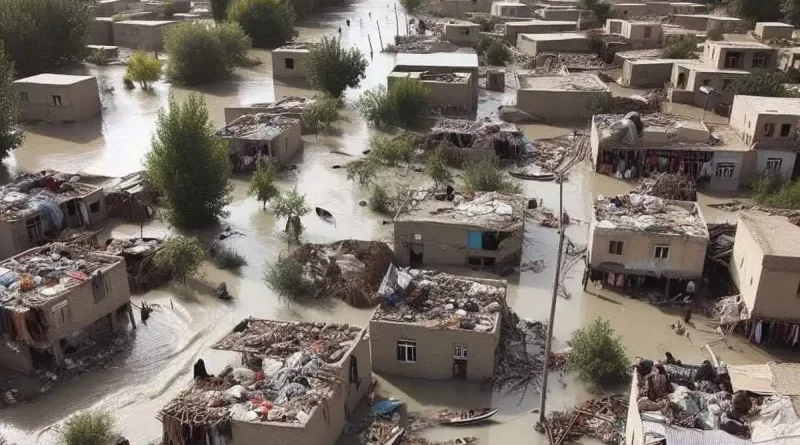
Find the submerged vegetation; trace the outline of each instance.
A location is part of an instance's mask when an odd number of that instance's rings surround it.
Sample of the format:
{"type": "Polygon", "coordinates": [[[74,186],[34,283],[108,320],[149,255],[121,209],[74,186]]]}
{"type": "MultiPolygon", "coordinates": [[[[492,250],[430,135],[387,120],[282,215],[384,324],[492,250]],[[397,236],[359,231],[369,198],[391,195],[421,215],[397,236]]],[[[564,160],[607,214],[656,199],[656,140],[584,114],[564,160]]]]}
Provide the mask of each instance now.
{"type": "Polygon", "coordinates": [[[281,257],[274,263],[265,265],[264,278],[271,289],[277,293],[279,297],[288,300],[295,300],[310,295],[313,290],[311,281],[306,278],[302,265],[296,261],[287,257],[281,257]]]}
{"type": "Polygon", "coordinates": [[[606,384],[615,383],[627,379],[630,362],[627,356],[620,337],[616,335],[609,321],[597,318],[594,322],[574,332],[569,343],[572,349],[568,363],[571,370],[577,373],[582,380],[599,384],[606,384]]]}
{"type": "Polygon", "coordinates": [[[354,88],[359,86],[360,82],[365,76],[367,61],[362,52],[357,48],[346,49],[341,46],[338,39],[332,38],[324,38],[321,42],[311,46],[306,63],[306,72],[307,78],[312,87],[325,93],[334,98],[339,98],[347,88],[354,88]]]}
{"type": "Polygon", "coordinates": [[[768,207],[791,209],[800,209],[800,180],[792,180],[786,179],[776,174],[766,174],[757,178],[750,184],[753,191],[753,198],[756,203],[763,206],[768,207]]]}
{"type": "Polygon", "coordinates": [[[386,127],[393,126],[408,127],[415,123],[426,107],[430,93],[430,89],[417,79],[394,79],[391,89],[382,86],[364,92],[358,102],[358,107],[365,119],[377,127],[386,127]]]}

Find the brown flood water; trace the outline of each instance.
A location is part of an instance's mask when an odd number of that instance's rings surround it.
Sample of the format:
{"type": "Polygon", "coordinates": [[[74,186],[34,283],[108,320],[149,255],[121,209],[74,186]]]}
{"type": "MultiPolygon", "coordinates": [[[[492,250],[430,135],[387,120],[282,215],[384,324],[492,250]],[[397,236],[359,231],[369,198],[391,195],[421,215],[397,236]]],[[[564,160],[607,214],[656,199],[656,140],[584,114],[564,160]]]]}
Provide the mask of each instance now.
{"type": "MultiPolygon", "coordinates": [[[[252,198],[246,196],[246,178],[237,178],[230,216],[218,226],[230,226],[246,235],[225,241],[248,258],[248,265],[237,275],[205,265],[202,279],[192,282],[188,288],[172,285],[133,298],[161,306],[145,326],[139,325],[129,352],[119,357],[105,369],[90,372],[62,386],[39,401],[3,410],[0,416],[0,432],[16,443],[48,445],[58,442],[54,427],[76,411],[95,407],[115,412],[122,433],[137,445],[159,440],[161,429],[155,413],[190,380],[192,363],[202,356],[213,373],[234,359],[208,348],[245,316],[295,320],[321,320],[365,324],[371,311],[354,309],[336,301],[304,306],[282,302],[262,281],[263,262],[273,260],[286,248],[280,224],[252,198]],[[224,280],[235,299],[228,304],[212,297],[213,285],[224,280]]],[[[243,103],[266,102],[291,94],[314,95],[306,88],[272,82],[269,52],[253,51],[264,63],[257,67],[237,70],[235,80],[191,90],[157,82],[152,92],[123,90],[121,83],[124,67],[85,67],[77,71],[96,75],[101,84],[115,87],[114,92],[103,92],[103,118],[74,125],[29,127],[26,142],[0,169],[0,181],[13,173],[47,168],[107,175],[120,175],[139,170],[149,147],[158,109],[165,105],[170,93],[180,100],[195,90],[204,94],[213,120],[222,125],[224,107],[243,103]]],[[[337,226],[328,225],[314,216],[304,218],[306,242],[328,242],[345,238],[390,240],[391,226],[381,224],[382,219],[357,203],[366,197],[364,191],[346,179],[343,171],[330,168],[352,159],[334,151],[360,156],[373,132],[351,107],[360,91],[348,91],[347,121],[340,124],[341,136],[305,136],[305,152],[296,162],[299,167],[280,184],[306,194],[310,205],[328,208],[336,215],[337,226]]],[[[599,297],[581,292],[583,264],[565,271],[571,299],[559,298],[555,330],[555,349],[563,347],[571,332],[599,316],[610,319],[622,337],[631,355],[659,357],[668,349],[686,362],[703,358],[702,344],[716,336],[699,318],[691,332],[692,343],[668,330],[675,317],[649,305],[605,292],[599,297]]],[[[396,378],[381,378],[380,393],[405,399],[411,410],[447,407],[501,406],[502,410],[493,424],[467,429],[435,429],[425,433],[434,440],[470,435],[478,437],[482,445],[547,443],[533,428],[540,397],[532,388],[525,394],[492,393],[475,384],[459,382],[433,382],[396,378]]],[[[555,230],[529,225],[523,261],[543,259],[547,267],[540,273],[526,272],[511,278],[508,300],[521,316],[540,321],[548,315],[558,237],[555,230]]],[[[342,43],[369,52],[368,33],[376,50],[379,46],[374,22],[379,20],[385,41],[395,32],[394,10],[384,1],[361,0],[348,7],[328,10],[299,30],[302,40],[333,34],[342,26],[342,43]],[[351,19],[351,28],[346,28],[345,19],[351,19]]],[[[567,234],[578,246],[585,245],[591,196],[628,191],[627,183],[593,174],[586,165],[579,165],[564,186],[565,208],[576,223],[568,227],[567,234]]],[[[561,409],[590,396],[586,387],[572,378],[552,376],[548,409],[561,409]]],[[[767,354],[734,338],[733,349],[717,350],[730,363],[755,363],[771,359],[767,354]]],[[[376,52],[360,90],[384,83],[395,56],[376,52]]],[[[546,207],[558,207],[558,185],[554,183],[524,182],[526,196],[543,198],[546,207]]],[[[513,93],[481,93],[479,117],[496,116],[497,105],[513,102],[513,93]]],[[[573,129],[530,124],[523,127],[529,139],[567,134],[573,129]]],[[[422,174],[386,172],[383,179],[393,185],[416,185],[428,181],[422,174]]],[[[139,227],[109,222],[106,233],[138,235],[139,227]]],[[[159,220],[144,227],[148,236],[173,234],[173,230],[159,220]]],[[[342,437],[341,444],[357,443],[356,437],[342,437]]],[[[196,234],[213,237],[219,227],[196,234]]],[[[401,13],[400,33],[405,32],[401,13]]]]}

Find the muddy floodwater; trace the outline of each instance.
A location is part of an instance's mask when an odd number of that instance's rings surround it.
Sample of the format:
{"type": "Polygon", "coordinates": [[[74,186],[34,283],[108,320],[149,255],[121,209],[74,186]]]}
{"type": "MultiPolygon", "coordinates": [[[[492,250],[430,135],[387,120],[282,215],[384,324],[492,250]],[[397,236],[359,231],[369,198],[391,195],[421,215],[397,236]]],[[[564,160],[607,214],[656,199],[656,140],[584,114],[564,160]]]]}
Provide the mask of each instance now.
{"type": "MultiPolygon", "coordinates": [[[[197,235],[211,237],[226,225],[245,234],[225,241],[245,256],[249,263],[237,276],[205,264],[202,279],[190,282],[188,287],[172,285],[133,298],[160,306],[145,326],[139,323],[129,351],[116,358],[107,368],[83,374],[36,402],[0,410],[0,431],[14,443],[47,445],[56,443],[55,427],[75,411],[90,408],[104,408],[116,414],[121,432],[135,445],[158,442],[162,430],[155,413],[191,379],[191,365],[202,356],[211,372],[217,372],[231,359],[208,348],[245,316],[293,320],[321,320],[365,324],[371,311],[354,309],[334,300],[314,305],[286,304],[267,288],[262,278],[264,262],[276,259],[286,246],[281,224],[253,198],[246,196],[247,178],[237,176],[229,218],[197,235]],[[224,280],[235,300],[224,303],[213,297],[212,286],[224,280]]],[[[180,100],[195,91],[203,93],[213,120],[222,125],[224,107],[253,102],[268,102],[286,95],[314,95],[302,85],[288,85],[272,81],[270,52],[254,51],[264,64],[239,70],[231,81],[187,90],[158,81],[151,92],[122,89],[123,67],[84,67],[69,72],[95,74],[102,88],[103,118],[76,125],[27,126],[27,140],[0,169],[0,180],[17,173],[48,168],[113,176],[140,170],[151,141],[158,109],[165,105],[170,93],[180,100]]],[[[336,216],[335,227],[311,215],[304,219],[306,242],[328,242],[345,238],[390,240],[392,226],[382,224],[382,218],[357,203],[366,197],[365,190],[346,180],[344,171],[331,168],[360,156],[373,132],[352,108],[361,90],[384,83],[395,56],[378,52],[380,45],[375,22],[379,22],[385,45],[397,31],[406,33],[403,13],[397,26],[393,6],[384,1],[366,0],[344,8],[327,10],[299,28],[300,40],[336,34],[340,26],[342,43],[369,53],[369,33],[375,52],[359,91],[347,91],[347,121],[339,124],[340,135],[305,136],[305,152],[296,161],[298,168],[282,180],[281,188],[297,187],[311,205],[330,209],[336,216]]],[[[570,299],[559,297],[555,328],[555,349],[562,348],[572,331],[600,316],[611,320],[632,356],[661,357],[667,349],[686,362],[704,359],[703,344],[717,337],[712,328],[696,317],[697,330],[690,328],[690,338],[676,336],[668,327],[677,317],[646,304],[604,291],[599,295],[581,291],[582,261],[565,271],[570,299]]],[[[441,407],[468,408],[493,405],[502,408],[492,424],[466,429],[432,429],[425,434],[433,439],[448,439],[468,435],[477,437],[481,445],[542,444],[547,440],[533,430],[540,393],[534,387],[523,394],[493,393],[476,384],[457,382],[430,382],[398,378],[379,378],[379,393],[407,400],[410,411],[441,407]]],[[[549,311],[558,236],[555,230],[529,224],[523,260],[544,260],[546,267],[540,273],[526,272],[511,278],[508,301],[522,317],[544,321],[549,311]]],[[[583,164],[576,167],[564,185],[565,208],[573,220],[566,233],[578,247],[586,244],[591,196],[629,191],[627,183],[595,175],[583,164]]],[[[569,377],[551,376],[548,409],[561,409],[590,396],[589,388],[569,377]]],[[[760,363],[774,358],[738,339],[731,339],[729,348],[716,348],[717,355],[731,363],[760,363]]],[[[545,207],[558,208],[557,183],[524,182],[525,195],[543,199],[545,207]]],[[[498,104],[512,100],[513,94],[480,92],[480,116],[495,116],[498,104]]],[[[568,134],[572,127],[522,126],[530,139],[568,134]]],[[[417,172],[407,177],[388,171],[382,179],[397,184],[421,184],[428,180],[417,172]]],[[[140,227],[111,222],[105,228],[106,235],[138,235],[140,227]]],[[[145,236],[169,235],[173,229],[157,220],[144,228],[145,236]]],[[[356,443],[355,437],[343,436],[341,443],[356,443]]]]}

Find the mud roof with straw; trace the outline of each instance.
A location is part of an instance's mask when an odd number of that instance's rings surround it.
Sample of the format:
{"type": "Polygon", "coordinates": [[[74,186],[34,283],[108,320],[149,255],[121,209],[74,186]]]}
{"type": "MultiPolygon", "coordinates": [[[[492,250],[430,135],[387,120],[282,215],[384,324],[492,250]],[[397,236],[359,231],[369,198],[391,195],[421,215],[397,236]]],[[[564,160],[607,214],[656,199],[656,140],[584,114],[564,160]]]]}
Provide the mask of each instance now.
{"type": "Polygon", "coordinates": [[[452,202],[438,199],[441,196],[429,191],[418,191],[413,193],[403,209],[396,217],[395,221],[427,222],[463,226],[477,227],[485,230],[508,231],[513,231],[521,229],[524,223],[524,216],[525,198],[519,195],[507,195],[495,192],[478,192],[473,195],[466,195],[456,194],[452,202]]]}
{"type": "Polygon", "coordinates": [[[259,140],[271,140],[293,125],[299,124],[300,120],[294,118],[270,114],[271,113],[257,113],[244,115],[236,119],[224,127],[220,132],[220,136],[242,139],[259,140]]]}

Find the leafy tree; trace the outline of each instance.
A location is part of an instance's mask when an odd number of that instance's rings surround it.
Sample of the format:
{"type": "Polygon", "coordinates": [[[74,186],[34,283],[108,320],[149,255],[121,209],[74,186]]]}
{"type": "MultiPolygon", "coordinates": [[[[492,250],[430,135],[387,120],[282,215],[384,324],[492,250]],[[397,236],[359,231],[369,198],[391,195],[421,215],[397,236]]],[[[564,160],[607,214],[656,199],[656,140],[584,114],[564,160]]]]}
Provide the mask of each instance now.
{"type": "Polygon", "coordinates": [[[97,48],[89,51],[85,58],[86,62],[101,66],[107,65],[115,59],[110,50],[103,48],[97,48]]]}
{"type": "Polygon", "coordinates": [[[18,75],[23,77],[50,71],[55,68],[77,62],[83,59],[90,25],[94,19],[94,9],[91,2],[84,0],[1,0],[0,5],[0,41],[4,42],[5,51],[14,63],[18,75]]]}
{"type": "Polygon", "coordinates": [[[272,163],[267,163],[259,168],[253,175],[250,181],[248,192],[248,196],[256,196],[258,200],[262,202],[264,209],[269,201],[279,197],[280,192],[275,184],[278,174],[277,167],[272,163]]]}
{"type": "Polygon", "coordinates": [[[245,257],[237,252],[236,250],[230,247],[224,247],[215,253],[213,260],[217,267],[224,270],[237,270],[246,265],[247,261],[245,257]]]}
{"type": "Polygon", "coordinates": [[[275,263],[265,265],[264,277],[270,288],[274,291],[282,298],[290,300],[295,300],[311,294],[313,290],[312,282],[305,277],[303,266],[298,262],[290,258],[283,257],[278,259],[275,263]]]}
{"type": "MultiPolygon", "coordinates": [[[[485,13],[473,13],[469,19],[472,23],[479,24],[481,32],[490,32],[494,31],[495,25],[502,22],[499,18],[485,13]]],[[[489,37],[481,36],[481,39],[489,39],[489,37]]]]}
{"type": "Polygon", "coordinates": [[[613,383],[625,380],[627,376],[627,370],[630,364],[620,337],[616,335],[609,321],[597,318],[593,323],[574,332],[569,343],[572,348],[569,359],[569,367],[576,372],[581,379],[595,383],[613,383]]]}
{"type": "Polygon", "coordinates": [[[204,100],[200,94],[192,94],[181,104],[170,96],[168,108],[159,110],[156,133],[152,143],[153,147],[146,160],[147,177],[162,194],[164,207],[169,221],[177,227],[188,228],[202,227],[228,214],[224,209],[231,201],[232,187],[229,182],[231,171],[228,143],[217,137],[204,100]]]}
{"type": "Polygon", "coordinates": [[[757,72],[737,77],[732,81],[729,90],[732,95],[748,95],[768,97],[787,97],[791,95],[789,91],[783,85],[786,81],[786,77],[784,73],[780,72],[757,72]]]}
{"type": "Polygon", "coordinates": [[[780,9],[783,16],[783,21],[792,25],[796,27],[800,26],[800,0],[782,0],[780,9]]]}
{"type": "Polygon", "coordinates": [[[376,184],[372,188],[368,203],[370,209],[378,213],[389,214],[391,203],[391,197],[385,188],[376,184]]]}
{"type": "Polygon", "coordinates": [[[9,155],[11,151],[20,146],[23,140],[23,134],[17,123],[20,115],[19,110],[19,95],[13,83],[14,69],[14,64],[9,58],[3,50],[2,44],[0,42],[0,162],[9,155]]]}
{"type": "Polygon", "coordinates": [[[165,50],[169,58],[166,74],[170,81],[178,84],[189,85],[196,85],[208,82],[214,82],[228,78],[232,72],[232,65],[222,42],[211,27],[203,23],[195,22],[182,22],[167,28],[164,33],[164,42],[165,50]]]}
{"type": "Polygon", "coordinates": [[[200,240],[194,237],[177,236],[167,239],[160,250],[156,253],[155,260],[156,266],[171,273],[174,278],[185,284],[189,277],[196,276],[205,257],[205,251],[200,240]]]}
{"type": "Polygon", "coordinates": [[[697,46],[700,40],[696,37],[691,35],[679,35],[668,40],[662,51],[662,57],[672,59],[691,59],[696,58],[697,46]]]}
{"type": "Polygon", "coordinates": [[[400,79],[393,80],[391,89],[387,89],[382,85],[374,89],[364,92],[359,99],[357,106],[367,121],[378,127],[385,127],[393,125],[408,127],[414,123],[427,105],[430,94],[430,89],[417,79],[400,79]]]}
{"type": "Polygon", "coordinates": [[[493,66],[501,66],[505,65],[513,60],[513,56],[507,45],[499,39],[492,39],[493,41],[489,46],[485,54],[487,64],[493,66]]]}
{"type": "Polygon", "coordinates": [[[408,13],[412,13],[416,11],[422,4],[424,0],[400,0],[400,2],[403,7],[408,13]]]}
{"type": "Polygon", "coordinates": [[[320,129],[329,129],[333,123],[341,119],[339,108],[341,103],[339,99],[326,96],[315,98],[313,103],[305,109],[302,116],[303,124],[309,128],[320,129]]]}
{"type": "Polygon", "coordinates": [[[769,207],[791,209],[800,209],[800,180],[789,180],[774,174],[766,174],[756,178],[751,184],[753,192],[753,198],[756,203],[763,206],[769,207]]]}
{"type": "Polygon", "coordinates": [[[387,90],[384,85],[379,85],[378,87],[365,91],[360,97],[357,103],[357,107],[365,119],[376,127],[383,128],[396,124],[396,111],[393,107],[387,90]]]}
{"type": "Polygon", "coordinates": [[[140,51],[136,51],[131,55],[127,69],[126,74],[131,80],[139,82],[142,89],[149,90],[148,82],[155,82],[160,78],[161,70],[161,64],[153,55],[140,51]]]}
{"type": "Polygon", "coordinates": [[[298,242],[303,229],[301,218],[305,215],[310,212],[310,207],[306,204],[305,195],[299,194],[296,188],[278,197],[274,202],[272,208],[276,217],[287,219],[285,231],[293,241],[298,242]]]}
{"type": "Polygon", "coordinates": [[[102,411],[87,411],[72,416],[67,422],[65,427],[61,432],[61,442],[65,445],[113,445],[115,438],[115,419],[110,413],[102,411]]]}
{"type": "Polygon", "coordinates": [[[229,3],[230,0],[210,0],[210,8],[212,16],[215,22],[220,23],[224,22],[227,15],[229,3]]]}
{"type": "Polygon", "coordinates": [[[437,147],[435,151],[428,156],[426,163],[426,171],[434,181],[435,187],[437,189],[442,185],[452,182],[453,178],[452,174],[447,167],[445,148],[441,147],[437,147]]]}
{"type": "Polygon", "coordinates": [[[598,0],[580,0],[579,5],[580,9],[588,10],[591,11],[594,18],[594,22],[599,26],[604,26],[607,19],[613,17],[613,12],[611,9],[611,4],[598,0]]]}
{"type": "Polygon", "coordinates": [[[306,61],[306,72],[309,83],[316,89],[321,90],[335,98],[340,97],[347,88],[356,88],[365,76],[367,60],[358,48],[344,49],[336,38],[324,38],[321,42],[312,46],[306,61]]]}
{"type": "Polygon", "coordinates": [[[404,134],[392,137],[381,136],[377,136],[372,139],[370,144],[371,150],[368,157],[379,163],[393,167],[402,164],[410,164],[413,158],[416,148],[416,144],[412,138],[404,134]]]}
{"type": "Polygon", "coordinates": [[[377,162],[373,159],[368,157],[367,158],[355,161],[347,165],[347,179],[352,181],[356,180],[363,185],[368,183],[376,177],[379,166],[377,162]]]}
{"type": "Polygon", "coordinates": [[[248,57],[248,53],[252,46],[252,41],[238,24],[234,23],[219,23],[211,30],[220,41],[224,49],[224,53],[228,60],[228,66],[238,66],[250,64],[248,57]]]}
{"type": "Polygon", "coordinates": [[[506,193],[520,193],[521,189],[520,185],[512,182],[508,175],[498,167],[497,162],[490,159],[485,159],[470,163],[464,171],[463,178],[467,189],[473,191],[495,192],[506,193]]]}
{"type": "Polygon", "coordinates": [[[228,8],[228,19],[232,22],[238,23],[242,28],[253,40],[253,45],[259,48],[273,48],[281,45],[296,36],[294,28],[296,17],[294,9],[285,0],[239,0],[228,8]]]}
{"type": "Polygon", "coordinates": [[[728,7],[729,12],[735,16],[747,21],[751,25],[750,28],[757,22],[766,22],[779,21],[781,18],[781,0],[729,0],[728,7]]]}

